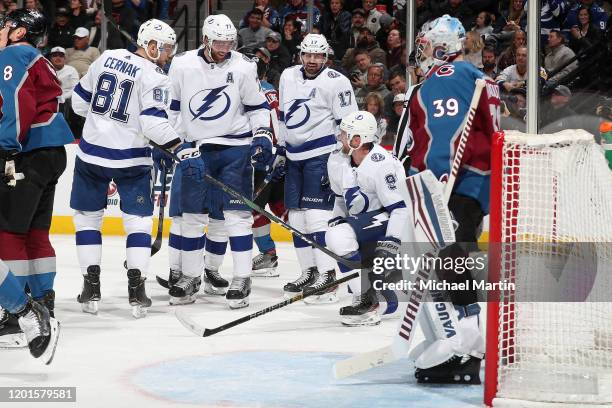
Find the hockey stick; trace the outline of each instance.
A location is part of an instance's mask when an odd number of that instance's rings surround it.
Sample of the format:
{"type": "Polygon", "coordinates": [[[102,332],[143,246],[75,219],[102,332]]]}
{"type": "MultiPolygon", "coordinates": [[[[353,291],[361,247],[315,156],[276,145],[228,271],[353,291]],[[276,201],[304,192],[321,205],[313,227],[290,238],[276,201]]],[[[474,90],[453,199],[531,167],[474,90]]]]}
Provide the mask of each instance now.
{"type": "Polygon", "coordinates": [[[203,337],[207,337],[241,324],[258,317],[296,302],[327,289],[348,281],[359,276],[358,271],[342,278],[326,284],[315,290],[308,290],[281,302],[263,309],[251,314],[232,321],[212,329],[204,328],[196,323],[183,312],[177,309],[175,313],[176,318],[180,321],[183,326],[198,336],[203,337]]]}
{"type": "MultiPolygon", "coordinates": [[[[334,374],[338,380],[397,360],[407,355],[413,341],[417,317],[420,311],[425,294],[424,286],[419,283],[429,280],[432,273],[431,268],[422,268],[416,272],[415,289],[411,291],[406,309],[397,333],[391,345],[365,353],[354,356],[348,359],[337,362],[334,366],[334,374]]],[[[485,84],[485,79],[476,79],[475,89],[472,97],[451,169],[451,173],[444,189],[444,201],[448,204],[461,163],[481,94],[485,84]]],[[[437,254],[427,253],[426,258],[437,254]]]]}
{"type": "MultiPolygon", "coordinates": [[[[257,212],[289,230],[313,247],[320,250],[338,262],[343,264],[351,269],[361,269],[361,262],[348,260],[338,255],[327,248],[319,244],[315,241],[271,213],[262,208],[254,202],[225,184],[208,174],[204,174],[204,177],[207,181],[216,186],[226,193],[235,198],[240,200],[251,209],[257,212]]],[[[161,149],[173,158],[175,161],[180,162],[180,159],[173,153],[164,149],[159,145],[152,141],[150,141],[151,145],[161,149]]]]}

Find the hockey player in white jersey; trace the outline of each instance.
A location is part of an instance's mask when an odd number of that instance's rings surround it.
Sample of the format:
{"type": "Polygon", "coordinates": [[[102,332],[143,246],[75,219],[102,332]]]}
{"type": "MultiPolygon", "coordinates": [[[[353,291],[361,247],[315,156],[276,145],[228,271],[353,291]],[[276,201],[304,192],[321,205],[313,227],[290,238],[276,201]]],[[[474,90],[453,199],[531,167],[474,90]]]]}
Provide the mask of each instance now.
{"type": "Polygon", "coordinates": [[[168,120],[170,82],[161,68],[175,51],[176,36],[172,28],[162,21],[152,19],[141,25],[138,35],[138,50],[134,53],[121,49],[105,51],[90,67],[73,91],[72,100],[73,110],[86,119],[76,158],[70,205],[75,211],[74,219],[78,257],[84,279],[83,289],[77,299],[85,312],[97,313],[100,298],[101,224],[107,197],[108,182],[114,180],[121,198],[124,228],[127,234],[126,251],[129,300],[134,317],[143,317],[151,303],[145,292],[144,282],[149,268],[153,206],[151,191],[152,157],[149,139],[184,158],[180,165],[184,173],[196,177],[203,172],[201,162],[194,157],[198,152],[189,150],[189,146],[180,144],[180,138],[168,120]]]}
{"type": "MultiPolygon", "coordinates": [[[[233,50],[236,44],[237,32],[230,19],[224,15],[213,15],[206,18],[202,27],[203,47],[175,57],[169,73],[172,86],[171,119],[179,122],[179,132],[185,141],[199,147],[206,173],[250,198],[252,194],[252,177],[253,167],[264,170],[272,163],[272,140],[269,125],[269,105],[259,87],[256,64],[248,58],[233,50]]],[[[182,276],[170,290],[171,296],[191,303],[200,286],[203,267],[203,255],[206,239],[202,228],[210,223],[207,214],[222,211],[233,259],[233,279],[226,293],[226,298],[231,308],[248,307],[251,284],[252,216],[247,206],[219,190],[204,179],[194,180],[182,176],[180,204],[182,211],[181,232],[182,236],[181,255],[182,276]]]]}
{"type": "MultiPolygon", "coordinates": [[[[318,243],[325,246],[325,234],[333,205],[333,194],[329,187],[327,164],[329,154],[335,149],[339,123],[344,116],[357,110],[354,93],[348,79],[336,71],[325,66],[330,46],[321,34],[307,34],[301,44],[300,57],[303,65],[288,68],[282,73],[279,86],[280,102],[280,128],[279,143],[286,145],[287,165],[285,184],[285,206],[289,212],[289,221],[292,226],[307,234],[318,243]]],[[[335,279],[335,261],[321,251],[314,249],[294,234],[293,240],[302,273],[298,279],[284,286],[285,296],[292,296],[308,288],[313,290],[335,279]]],[[[304,299],[309,303],[337,302],[336,287],[304,299]]]]}
{"type": "MultiPolygon", "coordinates": [[[[377,135],[377,122],[374,116],[366,111],[356,111],[343,118],[340,126],[341,132],[339,137],[342,147],[331,154],[328,163],[331,187],[335,195],[333,217],[329,222],[330,228],[326,234],[326,241],[329,249],[346,258],[358,262],[374,256],[386,256],[384,252],[398,252],[402,237],[406,239],[406,233],[409,227],[410,213],[406,203],[407,194],[403,167],[398,160],[378,144],[377,135]]],[[[349,326],[373,325],[380,324],[379,303],[374,292],[367,287],[362,288],[362,282],[367,286],[368,276],[362,276],[349,282],[349,286],[354,296],[352,305],[340,309],[342,323],[349,326]]],[[[395,312],[398,304],[396,297],[390,292],[385,298],[391,299],[383,310],[383,314],[395,312]]],[[[339,263],[339,270],[344,273],[354,271],[339,263]]]]}

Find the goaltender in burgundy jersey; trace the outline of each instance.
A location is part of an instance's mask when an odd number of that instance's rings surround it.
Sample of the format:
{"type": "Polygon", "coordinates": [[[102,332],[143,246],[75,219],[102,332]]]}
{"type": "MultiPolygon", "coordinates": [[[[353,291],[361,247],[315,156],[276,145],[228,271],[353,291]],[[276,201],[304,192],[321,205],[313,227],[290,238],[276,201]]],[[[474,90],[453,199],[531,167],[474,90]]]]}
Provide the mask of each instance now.
{"type": "Polygon", "coordinates": [[[499,129],[499,90],[496,84],[487,78],[469,62],[457,61],[439,67],[432,75],[438,78],[429,78],[423,83],[412,87],[402,121],[406,125],[399,128],[404,131],[398,138],[394,147],[394,152],[401,161],[410,156],[410,175],[430,168],[438,179],[449,175],[455,153],[463,128],[463,122],[467,114],[475,86],[475,79],[482,78],[487,81],[482,93],[468,140],[461,167],[454,189],[454,193],[470,197],[478,201],[484,213],[488,213],[489,203],[490,155],[492,134],[499,129]]]}

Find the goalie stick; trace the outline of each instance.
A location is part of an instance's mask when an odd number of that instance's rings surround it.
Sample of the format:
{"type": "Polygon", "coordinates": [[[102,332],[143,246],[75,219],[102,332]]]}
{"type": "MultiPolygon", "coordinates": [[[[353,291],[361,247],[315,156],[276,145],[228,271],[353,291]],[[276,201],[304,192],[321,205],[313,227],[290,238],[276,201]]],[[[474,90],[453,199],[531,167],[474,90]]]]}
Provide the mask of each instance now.
{"type": "MultiPolygon", "coordinates": [[[[292,232],[313,247],[320,250],[338,262],[343,264],[351,269],[361,269],[361,262],[357,261],[353,261],[343,258],[327,248],[321,245],[278,217],[262,208],[254,202],[230,187],[208,174],[204,174],[204,178],[210,183],[215,185],[223,191],[235,198],[240,200],[251,209],[259,213],[274,222],[281,225],[292,232]]],[[[182,161],[173,153],[164,149],[159,145],[153,141],[149,141],[151,145],[161,149],[170,156],[177,162],[182,161]]]]}
{"type": "Polygon", "coordinates": [[[258,317],[299,301],[321,291],[348,281],[359,276],[359,272],[355,272],[340,279],[328,283],[315,290],[308,290],[291,298],[258,311],[227,323],[212,329],[202,327],[195,322],[182,311],[177,309],[175,313],[176,318],[181,322],[181,324],[193,333],[201,337],[207,337],[236,326],[258,317]]]}
{"type": "MultiPolygon", "coordinates": [[[[407,355],[413,341],[417,318],[425,295],[425,289],[418,282],[427,281],[432,273],[431,268],[422,268],[416,272],[415,289],[411,291],[405,313],[401,320],[397,334],[394,338],[392,344],[379,349],[357,355],[334,364],[334,374],[337,379],[345,378],[361,372],[393,362],[407,355]]],[[[456,152],[453,161],[450,175],[444,189],[444,202],[448,204],[460,166],[482,91],[485,86],[485,80],[480,78],[475,81],[475,87],[456,152]]],[[[436,254],[428,253],[424,257],[430,257],[436,254]]]]}

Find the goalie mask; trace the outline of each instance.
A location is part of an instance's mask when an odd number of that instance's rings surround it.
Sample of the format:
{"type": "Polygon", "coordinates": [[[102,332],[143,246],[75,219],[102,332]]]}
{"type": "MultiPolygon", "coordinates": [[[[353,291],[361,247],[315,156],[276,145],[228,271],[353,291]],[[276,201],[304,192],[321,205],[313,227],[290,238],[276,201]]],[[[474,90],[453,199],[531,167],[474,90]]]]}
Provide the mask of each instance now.
{"type": "Polygon", "coordinates": [[[138,32],[137,45],[143,48],[148,58],[154,61],[158,60],[162,52],[166,52],[169,57],[170,57],[176,53],[177,48],[175,31],[169,25],[162,21],[155,19],[151,19],[141,25],[138,32]],[[149,55],[148,46],[151,41],[155,41],[158,52],[156,56],[149,55]]]}
{"type": "Polygon", "coordinates": [[[445,15],[423,25],[423,30],[417,35],[415,52],[416,60],[421,70],[425,76],[429,75],[434,67],[440,66],[451,61],[463,52],[464,44],[466,36],[465,30],[459,19],[445,15]]]}
{"type": "Polygon", "coordinates": [[[236,48],[237,32],[231,20],[226,15],[220,14],[218,15],[212,15],[206,18],[203,24],[202,30],[203,42],[205,49],[206,56],[212,61],[221,62],[225,55],[236,48]],[[215,53],[217,58],[212,58],[215,53]]]}
{"type": "Polygon", "coordinates": [[[366,143],[377,143],[377,122],[375,117],[370,112],[364,111],[357,111],[352,113],[351,113],[342,119],[340,126],[341,131],[338,140],[343,143],[344,147],[349,149],[348,153],[349,155],[354,151],[358,149],[366,143]],[[353,140],[356,136],[360,136],[360,141],[358,145],[353,145],[353,140]]]}

